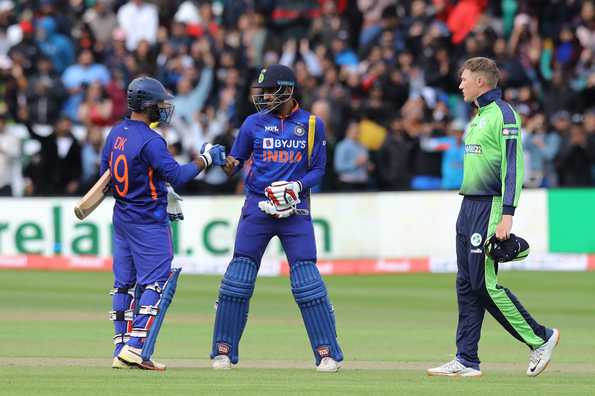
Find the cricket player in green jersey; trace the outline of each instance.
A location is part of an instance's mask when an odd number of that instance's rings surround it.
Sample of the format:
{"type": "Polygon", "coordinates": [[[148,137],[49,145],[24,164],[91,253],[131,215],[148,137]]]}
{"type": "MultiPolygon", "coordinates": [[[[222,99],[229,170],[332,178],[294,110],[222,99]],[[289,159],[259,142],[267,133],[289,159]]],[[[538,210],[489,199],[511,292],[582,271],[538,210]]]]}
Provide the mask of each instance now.
{"type": "Polygon", "coordinates": [[[456,283],[459,317],[456,337],[457,351],[455,359],[443,365],[426,371],[429,375],[448,376],[481,376],[478,346],[484,314],[486,310],[514,337],[527,345],[530,349],[528,376],[537,376],[547,367],[559,338],[559,331],[539,324],[527,311],[511,291],[497,284],[498,263],[484,253],[484,242],[495,234],[498,240],[507,240],[510,236],[514,213],[521,193],[523,178],[523,158],[520,118],[510,104],[501,99],[501,92],[497,85],[499,78],[499,71],[494,61],[487,58],[479,57],[468,59],[462,67],[460,88],[466,102],[472,103],[476,108],[475,115],[468,126],[465,136],[464,175],[460,194],[464,196],[456,225],[457,278],[456,283]]]}

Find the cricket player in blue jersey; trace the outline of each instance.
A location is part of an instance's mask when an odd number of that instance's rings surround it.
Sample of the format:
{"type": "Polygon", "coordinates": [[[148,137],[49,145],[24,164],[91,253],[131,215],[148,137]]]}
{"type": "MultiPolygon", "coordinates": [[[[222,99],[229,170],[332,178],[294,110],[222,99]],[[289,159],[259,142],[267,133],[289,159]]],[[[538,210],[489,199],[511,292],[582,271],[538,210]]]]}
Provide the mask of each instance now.
{"type": "Polygon", "coordinates": [[[300,309],[315,358],[317,371],[336,372],[342,365],[343,355],[337,340],[333,307],[329,300],[326,287],[316,266],[316,245],[310,211],[309,190],[320,182],[324,174],[326,158],[324,126],[321,120],[300,108],[293,95],[296,87],[295,75],[291,69],[282,65],[272,65],[262,70],[254,87],[264,91],[252,98],[258,112],[248,117],[242,125],[224,169],[229,176],[240,169],[247,160],[252,159],[252,165],[245,179],[246,198],[238,225],[233,257],[220,284],[211,354],[213,369],[228,369],[239,360],[239,342],[247,321],[249,306],[262,256],[271,238],[278,235],[286,253],[290,268],[290,283],[295,300],[300,309]]]}
{"type": "MultiPolygon", "coordinates": [[[[159,328],[173,295],[179,271],[172,271],[173,254],[168,212],[168,183],[175,187],[190,181],[201,171],[212,165],[225,165],[225,150],[221,145],[211,146],[193,162],[180,166],[169,153],[164,139],[148,125],[155,122],[168,122],[173,114],[173,105],[168,102],[172,97],[158,80],[148,77],[139,77],[130,83],[127,93],[128,107],[132,115],[112,128],[108,136],[102,152],[101,175],[109,168],[111,176],[110,186],[115,200],[113,216],[113,270],[114,276],[113,303],[109,318],[114,321],[115,332],[114,341],[115,347],[112,368],[138,367],[149,370],[165,370],[165,366],[150,359],[159,328]]],[[[170,189],[170,202],[175,204],[175,193],[170,189]]],[[[181,217],[177,209],[172,215],[181,217]]]]}

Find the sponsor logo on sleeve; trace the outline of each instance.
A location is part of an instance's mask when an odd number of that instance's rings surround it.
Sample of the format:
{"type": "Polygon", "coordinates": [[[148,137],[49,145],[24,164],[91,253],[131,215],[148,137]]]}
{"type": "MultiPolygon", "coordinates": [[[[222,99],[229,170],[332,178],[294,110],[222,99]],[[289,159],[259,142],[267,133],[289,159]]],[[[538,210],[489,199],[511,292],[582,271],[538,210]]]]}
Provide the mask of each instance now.
{"type": "Polygon", "coordinates": [[[503,128],[502,133],[505,136],[517,136],[518,134],[518,129],[516,128],[503,128]]]}
{"type": "Polygon", "coordinates": [[[482,149],[481,145],[477,144],[466,144],[465,147],[465,153],[468,154],[482,154],[482,149]]]}

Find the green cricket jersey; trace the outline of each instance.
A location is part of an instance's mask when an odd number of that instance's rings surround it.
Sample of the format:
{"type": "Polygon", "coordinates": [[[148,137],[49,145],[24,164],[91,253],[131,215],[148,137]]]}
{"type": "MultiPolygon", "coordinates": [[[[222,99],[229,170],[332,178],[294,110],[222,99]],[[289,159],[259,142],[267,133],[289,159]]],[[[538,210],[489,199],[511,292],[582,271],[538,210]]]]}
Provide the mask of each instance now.
{"type": "Polygon", "coordinates": [[[480,96],[477,100],[479,107],[477,113],[468,126],[464,139],[465,146],[463,182],[459,193],[466,196],[502,196],[502,213],[513,215],[521,193],[523,178],[523,155],[520,118],[511,105],[501,99],[501,89],[494,89],[480,96]]]}

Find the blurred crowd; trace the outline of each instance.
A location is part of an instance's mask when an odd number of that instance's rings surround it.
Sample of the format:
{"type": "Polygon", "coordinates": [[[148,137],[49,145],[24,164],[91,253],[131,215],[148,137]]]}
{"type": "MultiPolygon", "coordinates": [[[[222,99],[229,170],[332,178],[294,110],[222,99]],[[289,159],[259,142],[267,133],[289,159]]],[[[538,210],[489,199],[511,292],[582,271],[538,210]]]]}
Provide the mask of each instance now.
{"type": "MultiPolygon", "coordinates": [[[[502,71],[503,95],[523,117],[526,187],[595,186],[595,9],[593,1],[567,0],[221,0],[206,1],[194,0],[0,0],[0,195],[57,195],[82,194],[98,177],[99,155],[108,128],[127,114],[125,88],[134,77],[145,74],[157,77],[174,95],[175,112],[171,125],[160,128],[173,154],[181,163],[191,160],[205,141],[223,144],[229,149],[244,118],[256,110],[250,101],[251,85],[262,66],[279,62],[295,69],[301,106],[322,118],[326,125],[328,162],[326,175],[318,191],[456,189],[461,184],[464,128],[474,111],[458,94],[458,71],[463,61],[470,56],[494,57],[502,71]]],[[[213,169],[192,182],[184,193],[232,193],[242,191],[241,178],[228,180],[220,169],[213,169]]]]}

